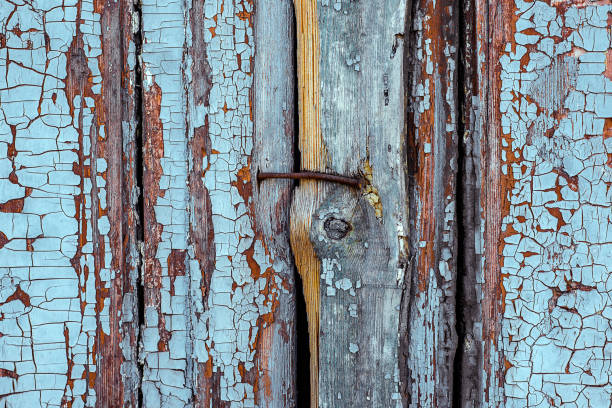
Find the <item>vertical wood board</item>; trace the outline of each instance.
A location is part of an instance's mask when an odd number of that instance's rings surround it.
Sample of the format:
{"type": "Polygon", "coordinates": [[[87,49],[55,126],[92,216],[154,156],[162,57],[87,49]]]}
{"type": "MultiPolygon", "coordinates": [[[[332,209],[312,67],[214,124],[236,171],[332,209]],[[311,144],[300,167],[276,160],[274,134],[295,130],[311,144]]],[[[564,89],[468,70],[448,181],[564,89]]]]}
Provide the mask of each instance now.
{"type": "Polygon", "coordinates": [[[321,298],[319,396],[319,407],[364,406],[402,406],[399,351],[400,329],[400,311],[408,254],[407,240],[408,222],[405,164],[406,108],[403,45],[401,36],[405,29],[406,3],[398,0],[391,0],[375,4],[367,2],[317,1],[320,41],[319,69],[321,98],[319,116],[324,144],[328,155],[327,170],[338,174],[362,177],[365,181],[361,190],[330,184],[327,196],[316,210],[310,232],[311,241],[321,262],[321,298]]]}
{"type": "Polygon", "coordinates": [[[457,263],[458,251],[456,216],[457,197],[456,175],[458,168],[457,103],[457,85],[458,35],[460,12],[455,1],[415,2],[408,34],[410,82],[409,86],[410,104],[408,108],[408,153],[407,158],[410,174],[410,208],[411,292],[405,299],[407,312],[406,378],[410,406],[452,406],[454,377],[459,374],[453,369],[457,344],[456,325],[457,263]]]}
{"type": "Polygon", "coordinates": [[[477,54],[482,72],[478,79],[481,127],[482,196],[484,231],[484,278],[481,291],[483,312],[483,383],[482,406],[559,406],[565,404],[577,406],[608,406],[612,392],[608,381],[611,359],[608,343],[611,336],[609,282],[611,263],[610,215],[612,211],[610,152],[610,133],[612,112],[611,31],[612,8],[608,2],[517,2],[478,2],[476,31],[479,40],[477,54]]]}
{"type": "Polygon", "coordinates": [[[135,236],[131,231],[138,226],[131,194],[135,189],[134,154],[135,111],[134,88],[135,49],[132,39],[132,6],[130,2],[77,1],[58,7],[48,2],[3,2],[0,6],[0,167],[0,401],[3,406],[81,407],[86,406],[133,406],[137,404],[138,371],[135,359],[137,329],[135,236]]]}
{"type": "Polygon", "coordinates": [[[294,397],[293,298],[293,272],[283,225],[287,223],[288,183],[269,184],[257,190],[256,175],[259,168],[280,170],[291,165],[293,129],[293,84],[287,72],[292,70],[291,54],[286,44],[291,44],[290,9],[286,1],[274,6],[276,13],[266,27],[254,24],[260,20],[252,2],[195,1],[185,8],[183,4],[146,1],[142,4],[145,164],[145,232],[144,277],[145,327],[143,331],[143,405],[152,407],[197,406],[234,407],[291,405],[294,397]],[[277,65],[271,68],[268,60],[256,57],[256,45],[259,40],[265,45],[264,54],[276,51],[277,65]],[[253,89],[254,71],[261,89],[253,89]]]}

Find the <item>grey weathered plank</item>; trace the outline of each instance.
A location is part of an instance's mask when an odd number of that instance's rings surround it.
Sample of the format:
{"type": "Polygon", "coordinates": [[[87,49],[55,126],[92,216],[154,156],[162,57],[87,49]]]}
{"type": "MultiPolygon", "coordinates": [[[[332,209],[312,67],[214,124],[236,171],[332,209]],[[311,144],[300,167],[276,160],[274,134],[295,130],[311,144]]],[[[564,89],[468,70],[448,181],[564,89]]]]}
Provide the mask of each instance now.
{"type": "Polygon", "coordinates": [[[128,1],[105,2],[78,1],[59,6],[51,2],[3,2],[0,6],[0,164],[0,406],[129,406],[137,404],[135,351],[137,332],[135,315],[136,263],[129,255],[134,254],[136,245],[134,202],[129,199],[135,185],[134,168],[134,48],[132,32],[132,3],[128,1]]]}
{"type": "Polygon", "coordinates": [[[191,3],[144,1],[142,5],[143,36],[142,61],[144,92],[145,179],[144,184],[145,212],[144,295],[145,321],[142,340],[144,406],[179,406],[218,407],[261,406],[280,407],[294,404],[293,270],[286,236],[289,185],[285,182],[268,182],[258,188],[255,177],[258,169],[286,170],[292,166],[294,98],[291,9],[288,2],[260,2],[256,11],[252,2],[214,2],[198,0],[191,3]]]}
{"type": "Polygon", "coordinates": [[[311,230],[311,241],[322,264],[320,291],[321,307],[320,334],[319,406],[402,406],[400,367],[399,351],[401,298],[405,289],[404,275],[408,261],[408,214],[405,167],[406,141],[405,120],[406,116],[404,43],[402,37],[405,29],[406,3],[401,0],[390,0],[381,2],[317,1],[320,39],[320,56],[319,60],[321,101],[319,115],[323,140],[327,151],[327,170],[339,174],[365,177],[366,185],[361,191],[331,185],[326,200],[316,209],[311,230]]]}
{"type": "MultiPolygon", "coordinates": [[[[291,0],[261,0],[256,3],[255,16],[255,28],[256,48],[254,62],[254,146],[251,178],[255,181],[257,172],[287,172],[293,169],[296,106],[295,101],[295,48],[294,13],[291,0]]],[[[262,379],[258,394],[259,407],[281,408],[296,405],[296,325],[294,268],[289,241],[289,209],[291,184],[284,180],[270,180],[259,184],[253,183],[253,193],[254,211],[257,229],[267,244],[268,251],[275,256],[274,269],[280,279],[274,319],[263,333],[257,360],[262,379]]]]}

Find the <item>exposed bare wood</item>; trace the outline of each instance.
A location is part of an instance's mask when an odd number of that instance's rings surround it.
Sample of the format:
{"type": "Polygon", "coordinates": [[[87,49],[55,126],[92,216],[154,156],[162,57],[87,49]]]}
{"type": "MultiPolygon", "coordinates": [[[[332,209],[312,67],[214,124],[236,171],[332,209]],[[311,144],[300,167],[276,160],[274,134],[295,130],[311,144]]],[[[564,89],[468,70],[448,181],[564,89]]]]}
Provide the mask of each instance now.
{"type": "Polygon", "coordinates": [[[135,128],[134,40],[132,30],[133,4],[128,1],[105,2],[77,1],[59,7],[51,2],[2,2],[0,9],[0,186],[0,405],[32,407],[137,406],[139,377],[136,362],[136,341],[138,333],[136,232],[138,227],[134,196],[136,184],[135,165],[135,128]]]}
{"type": "Polygon", "coordinates": [[[457,271],[456,191],[457,153],[457,63],[459,10],[455,1],[417,1],[414,5],[409,42],[411,49],[409,53],[411,81],[410,86],[411,102],[409,108],[409,161],[412,173],[410,195],[411,224],[412,284],[408,319],[409,330],[407,347],[408,389],[411,406],[452,406],[456,335],[455,318],[457,271]]]}
{"type": "Polygon", "coordinates": [[[460,17],[458,77],[458,131],[459,141],[458,170],[457,209],[458,239],[456,311],[458,341],[454,365],[454,403],[461,407],[472,408],[481,407],[483,386],[482,307],[481,297],[483,284],[481,258],[482,253],[481,232],[481,183],[482,171],[480,151],[482,117],[481,113],[487,108],[479,103],[479,74],[485,65],[483,60],[477,57],[476,2],[464,2],[460,17]]]}
{"type": "Polygon", "coordinates": [[[407,11],[405,1],[388,0],[381,2],[318,2],[318,24],[320,36],[319,79],[321,98],[319,115],[323,140],[328,154],[328,171],[345,176],[361,176],[365,179],[364,188],[357,190],[335,184],[329,186],[329,194],[317,208],[310,232],[311,241],[321,261],[319,371],[319,407],[367,406],[378,407],[402,406],[400,367],[399,339],[403,336],[400,320],[400,307],[402,295],[407,288],[404,277],[408,261],[408,220],[405,165],[406,141],[406,117],[404,45],[403,36],[407,11]]]}
{"type": "MultiPolygon", "coordinates": [[[[321,134],[319,114],[320,101],[319,54],[319,31],[317,9],[317,0],[294,0],[296,21],[298,102],[298,145],[300,152],[300,169],[308,171],[326,171],[326,149],[321,134]]],[[[321,264],[315,253],[309,238],[312,215],[325,196],[325,187],[323,182],[314,180],[302,180],[293,192],[291,211],[290,234],[291,245],[297,269],[302,279],[308,319],[309,334],[311,407],[318,407],[319,315],[320,311],[319,284],[321,264]]]]}
{"type": "Polygon", "coordinates": [[[0,2],[0,407],[284,408],[304,404],[296,348],[308,341],[311,407],[606,407],[612,399],[612,277],[612,5],[610,1],[530,0],[378,0],[201,0],[161,2],[157,0],[10,1],[0,2]],[[303,283],[309,334],[302,340],[302,301],[296,305],[296,268],[303,283]]]}
{"type": "MultiPolygon", "coordinates": [[[[294,55],[295,37],[293,7],[291,0],[258,0],[255,12],[255,28],[256,48],[254,64],[254,140],[253,163],[251,167],[251,179],[256,180],[257,172],[288,172],[293,169],[294,145],[296,128],[295,61],[294,55]]],[[[262,331],[261,339],[258,345],[257,366],[262,375],[257,400],[260,407],[283,408],[297,405],[296,386],[296,321],[294,275],[294,267],[289,240],[289,215],[292,184],[285,180],[254,182],[253,195],[255,226],[262,236],[269,253],[275,257],[274,271],[280,282],[274,317],[262,331]]]]}

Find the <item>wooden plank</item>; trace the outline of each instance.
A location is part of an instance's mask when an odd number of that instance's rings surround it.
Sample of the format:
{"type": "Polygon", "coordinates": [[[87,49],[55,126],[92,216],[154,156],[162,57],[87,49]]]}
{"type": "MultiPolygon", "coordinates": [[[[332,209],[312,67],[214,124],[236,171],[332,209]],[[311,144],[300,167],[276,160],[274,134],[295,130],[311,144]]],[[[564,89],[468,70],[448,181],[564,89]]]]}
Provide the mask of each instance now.
{"type": "Polygon", "coordinates": [[[481,201],[483,208],[483,279],[477,289],[482,301],[483,375],[482,406],[605,406],[609,404],[612,389],[608,383],[610,303],[608,282],[611,269],[609,216],[611,212],[610,127],[612,89],[610,61],[610,18],[612,7],[608,2],[514,2],[478,1],[476,10],[477,68],[472,78],[477,84],[475,115],[481,121],[474,139],[481,147],[481,201]]]}
{"type": "Polygon", "coordinates": [[[142,339],[143,359],[143,404],[148,407],[200,406],[205,407],[263,406],[278,407],[294,403],[293,271],[287,245],[288,183],[269,182],[259,190],[255,179],[258,169],[286,170],[292,166],[293,111],[292,46],[291,14],[288,2],[260,3],[262,15],[254,14],[253,2],[214,2],[194,1],[189,8],[178,2],[142,2],[145,165],[144,327],[142,339]],[[255,54],[255,38],[262,44],[260,57],[255,54]],[[257,77],[258,88],[253,87],[254,71],[257,77]]]}
{"type": "Polygon", "coordinates": [[[402,33],[405,29],[406,3],[401,0],[388,0],[381,2],[317,2],[320,41],[319,68],[320,104],[319,117],[323,142],[327,152],[326,171],[349,176],[362,176],[365,180],[363,189],[359,190],[337,185],[328,185],[329,192],[314,213],[310,239],[318,257],[321,261],[319,355],[319,407],[368,406],[402,406],[399,348],[400,330],[400,306],[404,289],[404,275],[408,261],[408,217],[405,164],[406,144],[406,103],[402,33]]]}
{"type": "Polygon", "coordinates": [[[132,36],[132,3],[123,1],[111,2],[76,1],[58,8],[50,3],[0,3],[0,72],[0,111],[0,274],[2,281],[0,292],[0,406],[137,406],[138,372],[135,359],[135,348],[137,335],[135,235],[136,220],[131,194],[135,186],[134,159],[134,46],[132,36]]]}
{"type": "Polygon", "coordinates": [[[459,11],[455,1],[418,1],[414,6],[408,43],[412,46],[409,56],[411,79],[410,86],[411,102],[409,106],[409,147],[408,160],[411,166],[410,191],[410,244],[412,256],[412,284],[407,309],[408,334],[405,346],[407,355],[407,389],[411,406],[451,406],[453,402],[454,361],[457,344],[455,316],[457,275],[456,261],[458,257],[456,215],[456,174],[458,167],[457,104],[457,76],[459,11]]]}
{"type": "MultiPolygon", "coordinates": [[[[254,18],[256,45],[254,61],[254,102],[254,148],[250,175],[254,180],[256,172],[287,172],[293,169],[296,106],[295,81],[295,41],[294,12],[291,0],[259,0],[256,5],[254,18]]],[[[259,184],[253,183],[253,210],[256,228],[273,259],[273,275],[267,279],[275,279],[274,318],[262,332],[258,347],[257,365],[261,378],[257,399],[259,407],[282,408],[297,405],[296,382],[296,321],[294,275],[294,264],[289,241],[289,219],[291,183],[281,180],[268,180],[259,184]]]]}
{"type": "MultiPolygon", "coordinates": [[[[321,133],[319,109],[320,104],[319,51],[319,32],[317,6],[317,0],[295,0],[297,63],[296,67],[298,86],[298,145],[300,156],[300,169],[308,171],[326,171],[327,153],[321,133]]],[[[310,363],[310,406],[314,408],[318,407],[319,383],[319,337],[320,305],[320,276],[321,264],[311,243],[309,233],[312,223],[312,215],[323,200],[327,190],[324,183],[316,180],[302,180],[292,193],[290,234],[291,246],[297,270],[302,280],[308,322],[310,363]]]]}

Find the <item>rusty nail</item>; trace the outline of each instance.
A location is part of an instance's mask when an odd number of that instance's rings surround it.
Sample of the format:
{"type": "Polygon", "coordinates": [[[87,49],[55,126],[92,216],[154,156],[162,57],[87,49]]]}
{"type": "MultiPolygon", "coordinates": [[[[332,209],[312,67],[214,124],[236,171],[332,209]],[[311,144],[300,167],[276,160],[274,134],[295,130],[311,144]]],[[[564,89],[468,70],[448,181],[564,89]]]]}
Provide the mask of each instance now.
{"type": "Polygon", "coordinates": [[[321,180],[343,184],[358,188],[362,185],[362,181],[357,178],[343,176],[325,173],[308,171],[304,171],[302,172],[276,173],[274,172],[259,172],[257,176],[258,181],[265,179],[279,178],[286,179],[312,179],[321,180]]]}

